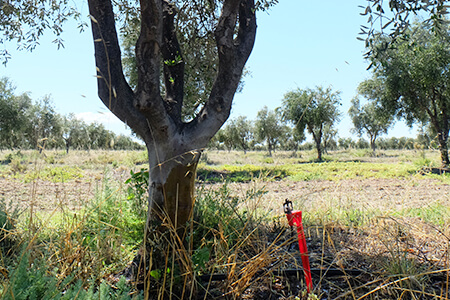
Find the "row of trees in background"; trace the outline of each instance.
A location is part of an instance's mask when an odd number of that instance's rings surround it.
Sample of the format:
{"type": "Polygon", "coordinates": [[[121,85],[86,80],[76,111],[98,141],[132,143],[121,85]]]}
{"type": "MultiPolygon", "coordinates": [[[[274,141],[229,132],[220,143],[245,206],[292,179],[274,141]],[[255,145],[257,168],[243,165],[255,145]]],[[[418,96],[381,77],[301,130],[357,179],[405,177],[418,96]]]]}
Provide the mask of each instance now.
{"type": "MultiPolygon", "coordinates": [[[[250,151],[268,151],[269,155],[278,150],[285,151],[314,150],[318,150],[318,145],[315,139],[310,142],[305,142],[305,135],[301,133],[284,118],[280,109],[270,110],[265,107],[257,113],[256,120],[250,120],[243,116],[231,119],[227,123],[210,142],[209,149],[225,150],[229,151],[233,150],[250,151]]],[[[381,138],[378,133],[376,139],[367,139],[360,137],[355,139],[348,137],[338,137],[338,131],[330,124],[324,124],[320,133],[320,125],[313,129],[317,131],[315,135],[321,134],[320,150],[322,154],[330,150],[366,149],[395,150],[404,150],[438,149],[438,140],[428,128],[422,128],[415,138],[409,137],[397,137],[381,138]]],[[[370,125],[365,124],[366,128],[374,125],[370,125]]],[[[367,137],[371,137],[369,133],[367,137]]]]}
{"type": "Polygon", "coordinates": [[[66,116],[57,113],[52,104],[50,97],[45,97],[39,101],[32,101],[31,97],[26,93],[19,95],[15,95],[15,89],[10,80],[6,78],[0,78],[0,149],[11,149],[15,148],[30,149],[56,148],[69,150],[70,149],[82,149],[86,150],[97,149],[117,149],[124,150],[143,149],[143,146],[131,139],[131,137],[123,135],[117,135],[113,132],[105,128],[102,124],[96,123],[87,123],[71,114],[66,116]]]}
{"type": "MultiPolygon", "coordinates": [[[[270,156],[276,150],[285,150],[292,151],[316,149],[320,161],[324,151],[340,149],[363,149],[367,148],[396,149],[438,148],[439,143],[430,127],[420,133],[416,139],[403,137],[384,139],[378,137],[383,133],[387,133],[395,118],[381,107],[377,102],[373,101],[361,106],[358,97],[352,100],[352,105],[349,112],[354,125],[354,131],[360,139],[340,138],[335,127],[341,116],[339,109],[341,104],[340,93],[327,88],[318,87],[314,89],[299,89],[286,93],[283,100],[283,106],[274,110],[265,107],[258,112],[254,122],[243,115],[229,120],[226,126],[220,130],[210,142],[209,147],[213,149],[232,150],[267,150],[270,156]],[[313,141],[305,143],[306,132],[313,136],[313,141]],[[368,141],[362,138],[367,133],[368,141]]],[[[116,134],[106,129],[102,123],[87,123],[71,114],[67,116],[61,115],[56,112],[49,97],[33,102],[28,94],[15,95],[13,86],[8,78],[1,78],[0,83],[0,149],[8,149],[19,148],[23,149],[64,148],[67,152],[71,149],[87,150],[102,149],[130,150],[143,149],[142,145],[134,141],[128,136],[116,134]]],[[[381,93],[380,82],[372,79],[364,82],[359,86],[359,95],[369,99],[377,99],[381,93]]]]}

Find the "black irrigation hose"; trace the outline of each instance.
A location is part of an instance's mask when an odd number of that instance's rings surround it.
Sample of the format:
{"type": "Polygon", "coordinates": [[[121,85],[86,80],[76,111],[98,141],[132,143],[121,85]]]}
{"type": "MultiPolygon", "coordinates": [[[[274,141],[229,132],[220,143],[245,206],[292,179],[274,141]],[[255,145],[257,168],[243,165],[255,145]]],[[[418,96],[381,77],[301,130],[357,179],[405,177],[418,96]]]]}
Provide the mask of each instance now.
{"type": "MultiPolygon", "coordinates": [[[[311,274],[314,276],[325,276],[329,277],[336,276],[342,276],[349,275],[356,276],[360,275],[364,273],[364,271],[351,269],[352,270],[330,269],[311,269],[311,274]]],[[[284,270],[273,270],[269,272],[272,274],[278,276],[303,276],[303,269],[286,269],[284,270]]],[[[215,281],[222,281],[227,279],[227,274],[206,274],[197,277],[200,281],[204,282],[215,281]]],[[[265,274],[265,271],[260,271],[256,273],[255,277],[259,277],[265,274]]]]}
{"type": "MultiPolygon", "coordinates": [[[[351,269],[347,270],[337,269],[311,269],[311,274],[314,276],[329,277],[350,275],[351,276],[357,276],[368,273],[366,271],[351,269]]],[[[303,269],[287,269],[283,270],[273,270],[269,272],[275,276],[287,276],[285,277],[294,276],[303,276],[303,269]]],[[[204,274],[206,275],[197,276],[197,279],[202,282],[217,281],[222,281],[227,279],[227,274],[204,274]]],[[[440,273],[428,274],[429,278],[434,281],[447,281],[448,277],[446,272],[440,273]]],[[[263,270],[256,273],[255,278],[260,277],[270,271],[263,270]]]]}

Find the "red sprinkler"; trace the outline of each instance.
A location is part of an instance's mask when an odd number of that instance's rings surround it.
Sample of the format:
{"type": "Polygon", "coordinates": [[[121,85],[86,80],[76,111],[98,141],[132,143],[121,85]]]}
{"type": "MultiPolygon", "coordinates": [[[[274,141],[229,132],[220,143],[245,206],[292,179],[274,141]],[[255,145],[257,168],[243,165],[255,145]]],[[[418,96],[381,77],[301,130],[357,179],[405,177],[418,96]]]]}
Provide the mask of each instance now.
{"type": "Polygon", "coordinates": [[[301,257],[305,279],[307,290],[309,294],[313,288],[312,282],[311,271],[309,262],[309,258],[304,232],[302,221],[302,211],[293,211],[293,206],[290,200],[286,199],[285,203],[283,204],[284,210],[290,226],[293,228],[294,224],[297,228],[298,240],[301,257]]]}

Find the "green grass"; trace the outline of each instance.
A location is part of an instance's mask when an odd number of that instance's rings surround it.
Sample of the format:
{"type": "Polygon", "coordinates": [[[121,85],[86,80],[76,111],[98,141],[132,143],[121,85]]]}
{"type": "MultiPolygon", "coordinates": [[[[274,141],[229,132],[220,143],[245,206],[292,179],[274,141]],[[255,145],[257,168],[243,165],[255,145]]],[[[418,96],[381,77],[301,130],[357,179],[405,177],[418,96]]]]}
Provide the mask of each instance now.
{"type": "MultiPolygon", "coordinates": [[[[224,179],[236,182],[244,182],[256,178],[264,178],[268,180],[289,178],[294,181],[327,180],[333,180],[379,178],[399,178],[403,179],[418,175],[423,167],[437,166],[439,157],[435,151],[421,152],[408,150],[400,151],[378,151],[376,156],[372,156],[372,150],[364,150],[333,151],[325,156],[325,162],[316,162],[312,151],[297,152],[294,156],[292,152],[275,152],[272,157],[267,157],[264,152],[249,152],[241,157],[239,161],[246,161],[246,164],[235,164],[240,153],[235,151],[218,153],[214,151],[210,151],[204,154],[208,158],[199,166],[198,173],[200,178],[204,181],[219,182],[224,179]]],[[[421,178],[434,177],[429,173],[424,176],[417,176],[421,178]]],[[[446,176],[437,176],[443,180],[447,180],[446,176]]]]}
{"type": "Polygon", "coordinates": [[[433,202],[419,208],[406,208],[392,213],[393,216],[416,218],[419,218],[425,222],[433,224],[440,227],[445,227],[448,223],[450,219],[450,206],[444,205],[439,202],[433,202]]]}
{"type": "Polygon", "coordinates": [[[236,182],[248,182],[258,178],[264,180],[279,180],[287,177],[289,174],[286,167],[281,166],[267,167],[266,166],[248,165],[233,165],[211,166],[200,165],[197,171],[197,177],[201,180],[207,182],[221,182],[225,181],[236,182]]]}
{"type": "Polygon", "coordinates": [[[330,161],[332,162],[314,163],[292,165],[289,167],[289,171],[292,175],[288,178],[295,181],[324,180],[364,179],[371,178],[404,178],[409,177],[417,172],[417,167],[409,164],[398,163],[396,164],[374,163],[348,162],[330,161]]]}
{"type": "MultiPolygon", "coordinates": [[[[46,166],[40,170],[30,170],[22,176],[24,182],[30,182],[34,181],[38,179],[51,182],[66,182],[70,180],[79,179],[83,177],[81,169],[77,167],[63,166],[46,166]]],[[[17,178],[21,178],[20,174],[17,178]]]]}
{"type": "Polygon", "coordinates": [[[293,181],[332,180],[332,181],[350,179],[385,178],[407,178],[417,174],[420,168],[413,164],[399,163],[394,164],[390,163],[373,163],[351,162],[330,161],[318,163],[306,163],[287,165],[261,166],[257,165],[233,165],[209,166],[201,165],[197,172],[199,178],[204,181],[211,182],[220,182],[224,180],[228,180],[234,182],[247,182],[257,178],[265,180],[279,180],[287,178],[293,181]]]}

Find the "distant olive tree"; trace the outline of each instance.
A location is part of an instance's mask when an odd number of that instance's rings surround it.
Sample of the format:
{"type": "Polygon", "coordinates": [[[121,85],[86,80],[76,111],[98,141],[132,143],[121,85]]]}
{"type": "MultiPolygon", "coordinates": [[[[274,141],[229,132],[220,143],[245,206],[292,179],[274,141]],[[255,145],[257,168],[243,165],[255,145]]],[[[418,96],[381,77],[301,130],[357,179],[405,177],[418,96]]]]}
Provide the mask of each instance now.
{"type": "Polygon", "coordinates": [[[229,139],[230,138],[235,148],[242,149],[246,153],[250,149],[251,143],[253,139],[253,126],[252,122],[248,120],[245,116],[240,116],[236,118],[229,120],[227,126],[226,124],[225,132],[230,135],[229,139]]]}
{"type": "Polygon", "coordinates": [[[229,128],[225,127],[223,128],[222,128],[216,133],[215,138],[220,146],[222,144],[229,153],[234,147],[234,145],[231,133],[230,132],[229,128]]]}
{"type": "Polygon", "coordinates": [[[265,105],[257,114],[255,122],[255,130],[256,140],[260,142],[265,142],[270,157],[275,150],[276,146],[281,141],[283,137],[286,133],[285,126],[282,121],[281,114],[276,110],[269,110],[265,105]]]}
{"type": "Polygon", "coordinates": [[[381,104],[386,93],[385,88],[382,81],[376,78],[371,78],[360,83],[358,87],[358,96],[352,99],[350,108],[348,112],[354,127],[351,131],[355,132],[360,138],[364,133],[368,135],[371,149],[375,154],[376,146],[376,141],[379,136],[387,133],[388,130],[394,122],[394,117],[391,110],[385,108],[381,104]],[[363,105],[360,104],[359,96],[366,98],[369,102],[363,105]]]}
{"type": "Polygon", "coordinates": [[[285,132],[284,139],[280,140],[280,145],[281,149],[286,150],[292,150],[295,154],[300,148],[301,143],[306,139],[306,137],[303,133],[299,133],[296,129],[286,125],[284,128],[285,132]]]}
{"type": "Polygon", "coordinates": [[[52,140],[56,140],[61,132],[60,128],[59,117],[56,111],[53,103],[51,97],[48,95],[36,102],[28,109],[27,114],[28,123],[27,124],[26,133],[25,133],[31,147],[40,151],[40,152],[45,149],[47,144],[52,142],[52,140]]]}
{"type": "Polygon", "coordinates": [[[26,113],[32,104],[29,95],[25,93],[20,95],[15,95],[15,88],[12,82],[7,77],[0,78],[0,148],[10,148],[26,146],[23,134],[28,120],[26,113]]]}
{"type": "Polygon", "coordinates": [[[297,89],[289,92],[284,95],[282,107],[284,118],[292,122],[298,132],[301,133],[306,129],[313,137],[316,147],[318,160],[322,161],[324,129],[333,127],[339,120],[340,115],[339,108],[341,104],[340,91],[333,92],[331,87],[325,88],[319,86],[314,89],[297,89]]]}
{"type": "Polygon", "coordinates": [[[339,138],[338,141],[338,147],[342,149],[347,150],[352,148],[356,148],[356,144],[355,141],[348,137],[349,138],[339,138]]]}

